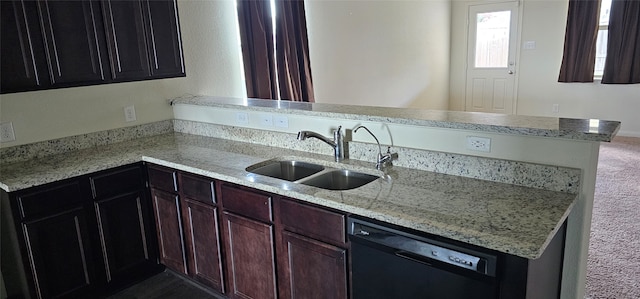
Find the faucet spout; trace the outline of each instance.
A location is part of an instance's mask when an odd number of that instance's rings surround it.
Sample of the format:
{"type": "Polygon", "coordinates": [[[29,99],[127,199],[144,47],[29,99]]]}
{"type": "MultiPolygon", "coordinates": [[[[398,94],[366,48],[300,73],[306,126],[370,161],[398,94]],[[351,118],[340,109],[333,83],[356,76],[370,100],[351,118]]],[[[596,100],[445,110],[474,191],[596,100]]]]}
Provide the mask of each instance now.
{"type": "Polygon", "coordinates": [[[362,125],[357,126],[353,132],[355,132],[362,128],[366,130],[375,140],[378,146],[379,150],[377,157],[376,167],[378,170],[382,170],[388,167],[393,165],[392,162],[394,159],[398,159],[398,153],[390,153],[390,147],[387,148],[387,151],[384,155],[382,152],[380,143],[377,137],[366,127],[362,125]]]}
{"type": "Polygon", "coordinates": [[[315,132],[309,131],[300,131],[298,134],[297,139],[301,141],[305,140],[308,138],[315,138],[320,140],[332,146],[335,146],[334,141],[315,132]]]}
{"type": "Polygon", "coordinates": [[[343,138],[341,131],[341,126],[339,126],[337,130],[334,131],[334,135],[332,140],[324,136],[312,131],[299,131],[297,137],[298,140],[302,141],[308,138],[315,138],[320,140],[331,146],[334,150],[334,156],[336,161],[340,161],[344,160],[345,156],[345,149],[344,151],[345,146],[343,138]]]}

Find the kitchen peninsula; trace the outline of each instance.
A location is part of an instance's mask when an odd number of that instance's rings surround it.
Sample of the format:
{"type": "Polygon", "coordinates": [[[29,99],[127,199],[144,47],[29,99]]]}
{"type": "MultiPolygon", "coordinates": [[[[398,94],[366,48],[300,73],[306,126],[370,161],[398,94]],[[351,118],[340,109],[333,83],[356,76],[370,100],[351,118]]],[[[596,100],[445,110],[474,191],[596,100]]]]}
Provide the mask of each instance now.
{"type": "Polygon", "coordinates": [[[567,219],[561,298],[574,298],[577,288],[583,288],[585,267],[599,143],[611,141],[621,124],[613,121],[564,119],[442,111],[425,111],[393,108],[345,106],[259,100],[190,96],[172,100],[174,120],[106,133],[79,138],[93,144],[75,147],[78,139],[60,140],[49,144],[71,143],[48,155],[36,150],[37,144],[1,149],[0,188],[9,193],[3,193],[3,214],[10,194],[38,186],[106,170],[140,161],[297,200],[337,211],[356,214],[387,223],[531,260],[539,258],[567,219]],[[326,166],[338,167],[342,164],[351,168],[381,176],[376,182],[352,190],[332,191],[290,183],[249,173],[246,167],[267,160],[288,157],[319,162],[326,166]],[[339,165],[331,160],[332,150],[318,140],[297,141],[295,133],[302,130],[311,130],[327,136],[340,125],[344,128],[349,147],[349,159],[339,165]],[[400,156],[387,173],[376,172],[374,164],[378,148],[370,135],[350,132],[359,125],[366,125],[384,145],[400,156]],[[490,151],[475,151],[466,146],[469,136],[489,140],[490,151]]]}

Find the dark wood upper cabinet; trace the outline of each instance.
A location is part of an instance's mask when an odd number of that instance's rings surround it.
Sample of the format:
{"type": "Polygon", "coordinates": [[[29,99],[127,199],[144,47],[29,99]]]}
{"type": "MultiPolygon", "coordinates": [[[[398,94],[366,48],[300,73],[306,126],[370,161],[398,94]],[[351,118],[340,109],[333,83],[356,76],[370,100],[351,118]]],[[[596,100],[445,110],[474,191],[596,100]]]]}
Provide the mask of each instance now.
{"type": "Polygon", "coordinates": [[[50,82],[52,86],[71,84],[81,82],[86,83],[105,83],[105,71],[103,67],[104,38],[102,37],[100,23],[100,9],[96,2],[92,1],[38,1],[38,9],[42,27],[43,39],[45,46],[45,54],[49,69],[50,82]]]}
{"type": "Polygon", "coordinates": [[[157,77],[173,77],[185,74],[177,7],[176,2],[172,0],[157,1],[153,0],[143,1],[145,6],[146,18],[148,33],[148,40],[150,47],[151,68],[152,76],[157,77]]]}
{"type": "Polygon", "coordinates": [[[185,76],[176,0],[86,0],[82,1],[22,0],[2,1],[2,46],[0,53],[2,60],[2,81],[0,93],[5,93],[120,82],[185,76]]]}
{"type": "Polygon", "coordinates": [[[150,62],[147,47],[147,40],[144,27],[143,2],[137,1],[119,1],[105,0],[102,3],[106,33],[106,38],[108,47],[111,75],[114,80],[122,80],[140,78],[150,76],[150,62]]]}
{"type": "Polygon", "coordinates": [[[42,81],[48,80],[48,76],[46,76],[46,66],[43,59],[36,59],[36,57],[43,57],[42,49],[43,51],[42,41],[40,37],[40,24],[37,15],[36,2],[10,1],[0,1],[0,11],[1,15],[0,34],[1,53],[0,58],[0,88],[3,92],[13,92],[38,88],[42,85],[42,81]]]}

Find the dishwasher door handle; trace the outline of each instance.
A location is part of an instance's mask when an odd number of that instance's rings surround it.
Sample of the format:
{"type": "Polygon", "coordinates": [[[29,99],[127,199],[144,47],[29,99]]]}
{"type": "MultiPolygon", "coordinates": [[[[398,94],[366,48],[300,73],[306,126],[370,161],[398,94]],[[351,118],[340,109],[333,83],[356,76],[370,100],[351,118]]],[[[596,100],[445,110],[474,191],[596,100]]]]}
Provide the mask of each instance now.
{"type": "Polygon", "coordinates": [[[432,266],[432,263],[426,257],[420,256],[410,252],[402,250],[394,251],[394,255],[398,257],[406,259],[423,264],[430,266],[432,266]]]}

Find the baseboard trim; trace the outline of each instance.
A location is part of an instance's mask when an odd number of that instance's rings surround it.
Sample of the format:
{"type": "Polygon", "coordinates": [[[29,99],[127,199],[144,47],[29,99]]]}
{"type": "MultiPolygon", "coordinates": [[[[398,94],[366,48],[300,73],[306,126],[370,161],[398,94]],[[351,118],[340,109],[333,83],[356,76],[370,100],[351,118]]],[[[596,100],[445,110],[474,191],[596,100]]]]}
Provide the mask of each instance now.
{"type": "Polygon", "coordinates": [[[617,135],[617,136],[632,137],[639,137],[640,139],[640,132],[632,131],[630,131],[620,130],[617,135]]]}

